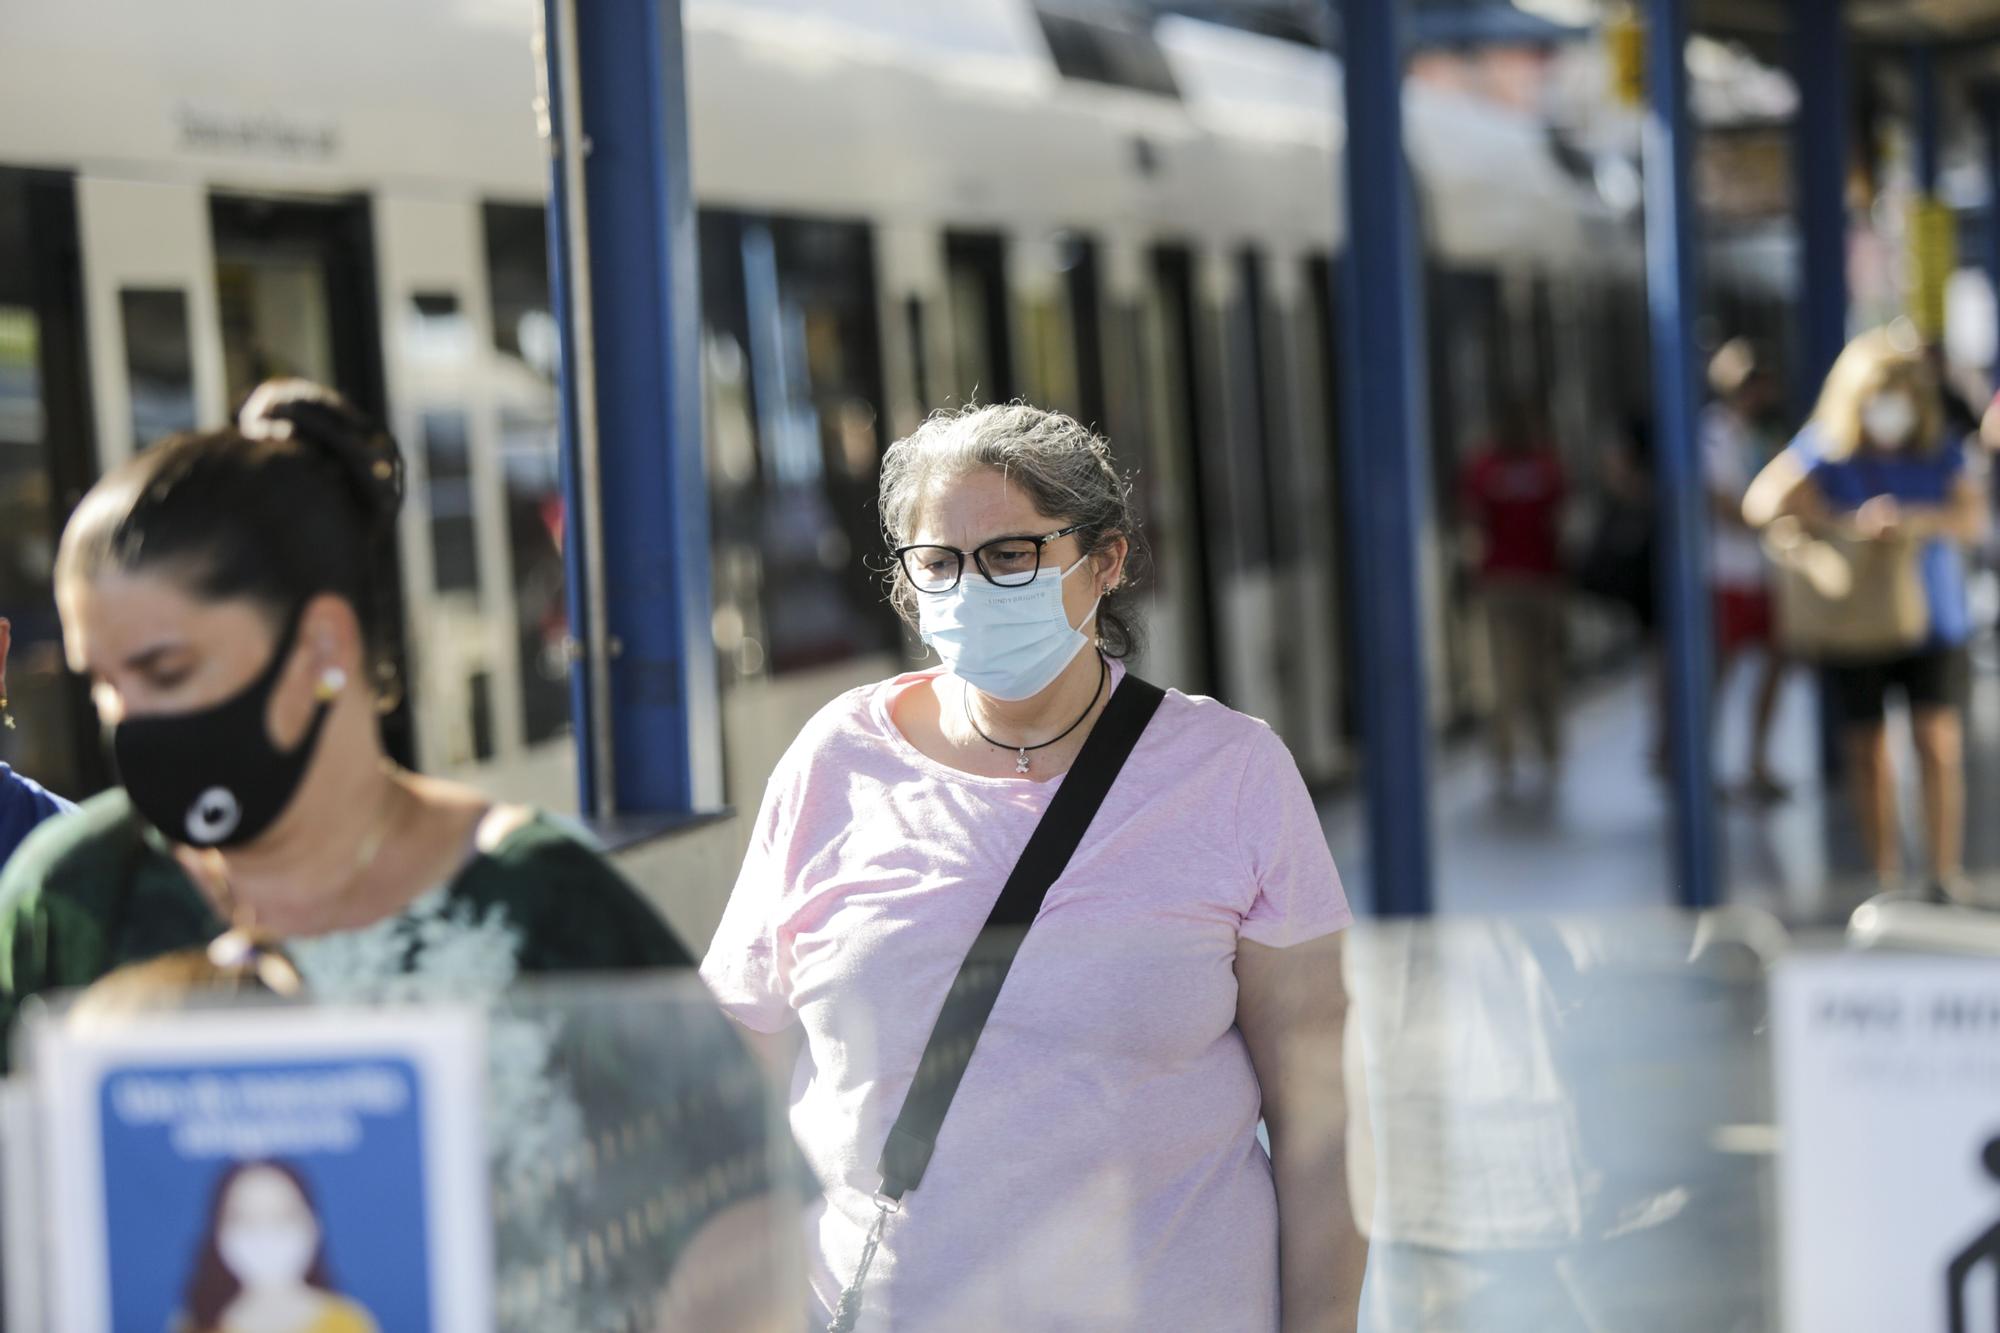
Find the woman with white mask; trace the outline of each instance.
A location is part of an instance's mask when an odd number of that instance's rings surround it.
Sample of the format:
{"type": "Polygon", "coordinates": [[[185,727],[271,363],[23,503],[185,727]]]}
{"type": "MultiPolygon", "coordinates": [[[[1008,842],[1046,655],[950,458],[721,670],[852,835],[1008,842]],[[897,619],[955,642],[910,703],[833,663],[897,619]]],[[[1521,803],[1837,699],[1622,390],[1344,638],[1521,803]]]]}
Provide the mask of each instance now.
{"type": "Polygon", "coordinates": [[[362,1305],[338,1294],[330,1270],[323,1224],[304,1176],[287,1162],[250,1160],[230,1166],[217,1181],[208,1220],[189,1281],[179,1329],[184,1333],[375,1333],[377,1323],[362,1305]]]}
{"type": "MultiPolygon", "coordinates": [[[[1972,632],[1966,593],[1965,549],[1983,539],[1989,517],[1982,473],[1969,466],[1964,440],[1946,431],[1940,389],[1913,330],[1901,324],[1863,334],[1848,345],[1829,374],[1813,417],[1791,446],[1768,465],[1745,496],[1744,518],[1761,529],[1786,519],[1795,530],[1846,554],[1846,568],[1890,570],[1879,595],[1853,594],[1830,603],[1835,612],[1820,634],[1829,646],[1819,653],[1844,729],[1847,766],[1865,848],[1882,889],[1901,889],[1903,872],[1894,775],[1887,743],[1884,706],[1892,693],[1908,703],[1922,779],[1930,897],[1969,900],[1963,869],[1964,790],[1962,716],[1968,678],[1967,642],[1972,632]]],[[[1851,575],[1859,591],[1867,575],[1851,575]]]]}
{"type": "Polygon", "coordinates": [[[1067,416],[1019,404],[937,414],[885,456],[880,494],[893,601],[944,663],[846,693],[810,722],[772,776],[746,862],[702,970],[725,1009],[791,1063],[792,1126],[828,1193],[807,1211],[812,1318],[840,1329],[1353,1329],[1365,1251],[1346,1196],[1340,932],[1352,919],[1318,819],[1292,757],[1269,727],[1209,699],[1154,689],[1123,669],[1134,638],[1126,615],[1139,541],[1129,492],[1105,441],[1067,416]]]}

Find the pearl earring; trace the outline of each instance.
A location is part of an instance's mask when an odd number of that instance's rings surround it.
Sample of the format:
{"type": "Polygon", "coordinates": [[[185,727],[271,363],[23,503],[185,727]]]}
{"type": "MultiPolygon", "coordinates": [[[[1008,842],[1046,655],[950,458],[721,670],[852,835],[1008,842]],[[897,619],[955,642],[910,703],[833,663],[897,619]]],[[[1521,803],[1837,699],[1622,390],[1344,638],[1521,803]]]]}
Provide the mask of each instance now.
{"type": "Polygon", "coordinates": [[[316,696],[321,702],[332,702],[348,685],[348,677],[344,669],[337,667],[330,667],[322,675],[315,690],[316,696]]]}

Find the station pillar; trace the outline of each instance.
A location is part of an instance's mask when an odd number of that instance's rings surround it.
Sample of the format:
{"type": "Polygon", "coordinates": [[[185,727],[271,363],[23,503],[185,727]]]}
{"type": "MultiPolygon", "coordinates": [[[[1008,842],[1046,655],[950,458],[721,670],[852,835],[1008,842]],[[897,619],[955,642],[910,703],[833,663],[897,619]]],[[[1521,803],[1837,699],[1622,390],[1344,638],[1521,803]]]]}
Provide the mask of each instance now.
{"type": "Polygon", "coordinates": [[[1648,0],[1648,102],[1644,133],[1646,263],[1655,381],[1657,487],[1660,519],[1659,586],[1666,630],[1667,738],[1673,790],[1674,873],[1678,900],[1685,907],[1704,908],[1718,904],[1721,890],[1711,750],[1711,614],[1704,570],[1707,496],[1696,436],[1701,393],[1695,330],[1701,290],[1696,232],[1697,204],[1691,188],[1691,128],[1686,52],[1689,0],[1648,0]]]}
{"type": "Polygon", "coordinates": [[[1994,362],[1991,368],[1991,379],[2000,386],[2000,84],[1988,83],[1976,89],[1974,103],[1980,123],[1982,156],[1987,194],[1987,208],[1982,260],[1994,296],[1996,317],[1994,362]]]}
{"type": "Polygon", "coordinates": [[[1794,387],[1795,406],[1801,418],[1811,409],[1822,383],[1847,340],[1847,185],[1849,100],[1847,86],[1847,42],[1841,6],[1820,0],[1794,0],[1794,72],[1799,91],[1795,144],[1797,225],[1801,241],[1799,356],[1794,387]]]}
{"type": "Polygon", "coordinates": [[[573,714],[579,750],[583,811],[606,822],[680,816],[716,808],[722,800],[718,687],[710,608],[707,502],[701,439],[697,233],[690,161],[682,24],[679,0],[541,0],[543,111],[552,169],[548,223],[552,296],[561,337],[561,417],[565,555],[569,566],[573,714]]]}
{"type": "Polygon", "coordinates": [[[1402,96],[1404,61],[1398,34],[1399,0],[1337,0],[1344,35],[1345,191],[1349,228],[1346,256],[1336,281],[1344,283],[1341,349],[1345,406],[1341,445],[1346,482],[1342,489],[1344,545],[1356,595],[1355,644],[1359,675],[1369,866],[1375,911],[1385,915],[1428,915],[1433,905],[1430,787],[1431,747],[1424,646],[1423,534],[1429,487],[1421,292],[1417,259],[1412,179],[1404,151],[1402,96]]]}

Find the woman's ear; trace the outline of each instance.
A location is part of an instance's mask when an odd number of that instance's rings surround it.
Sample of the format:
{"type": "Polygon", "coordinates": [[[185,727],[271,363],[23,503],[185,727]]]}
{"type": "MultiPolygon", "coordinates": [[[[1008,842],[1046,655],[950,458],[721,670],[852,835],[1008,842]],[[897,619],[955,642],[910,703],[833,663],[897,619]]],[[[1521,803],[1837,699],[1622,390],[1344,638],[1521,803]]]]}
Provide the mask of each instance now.
{"type": "Polygon", "coordinates": [[[330,672],[340,672],[347,679],[359,679],[362,675],[365,655],[359,619],[353,608],[344,598],[324,592],[311,600],[301,620],[300,639],[306,650],[306,662],[313,677],[320,680],[330,672]]]}
{"type": "Polygon", "coordinates": [[[1130,550],[1128,538],[1121,534],[1111,538],[1096,557],[1100,590],[1106,595],[1123,584],[1126,560],[1130,550]]]}

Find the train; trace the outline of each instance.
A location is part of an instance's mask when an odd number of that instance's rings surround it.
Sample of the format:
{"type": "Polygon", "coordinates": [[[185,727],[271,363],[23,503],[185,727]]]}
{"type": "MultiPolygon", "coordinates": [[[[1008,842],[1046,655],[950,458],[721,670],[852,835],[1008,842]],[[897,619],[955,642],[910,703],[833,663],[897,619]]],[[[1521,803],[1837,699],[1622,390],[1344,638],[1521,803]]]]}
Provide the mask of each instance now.
{"type": "MultiPolygon", "coordinates": [[[[1314,783],[1339,783],[1355,766],[1355,708],[1338,543],[1343,129],[1337,58],[1322,50],[1209,22],[1019,0],[689,0],[682,6],[699,233],[712,579],[729,807],[745,812],[795,728],[838,690],[906,667],[921,651],[883,605],[873,490],[881,450],[934,408],[1025,397],[1097,425],[1136,477],[1152,556],[1140,670],[1270,720],[1314,783]]],[[[13,762],[65,791],[106,781],[86,700],[63,670],[47,576],[61,520],[97,473],[171,430],[220,422],[262,376],[294,372],[332,383],[390,424],[410,455],[410,495],[399,548],[414,762],[553,809],[575,809],[558,462],[557,331],[551,311],[544,208],[551,156],[538,115],[534,0],[209,0],[198,14],[144,0],[0,1],[0,510],[0,610],[15,621],[13,762]]],[[[1477,716],[1483,696],[1476,628],[1450,549],[1450,477],[1511,400],[1537,402],[1579,477],[1649,395],[1642,247],[1634,205],[1565,155],[1539,117],[1412,81],[1405,113],[1425,262],[1434,502],[1424,573],[1433,711],[1444,723],[1477,716]]],[[[716,909],[747,820],[722,818],[675,872],[723,882],[689,890],[694,930],[716,909]]],[[[1752,266],[1739,302],[1775,306],[1752,266]]]]}

